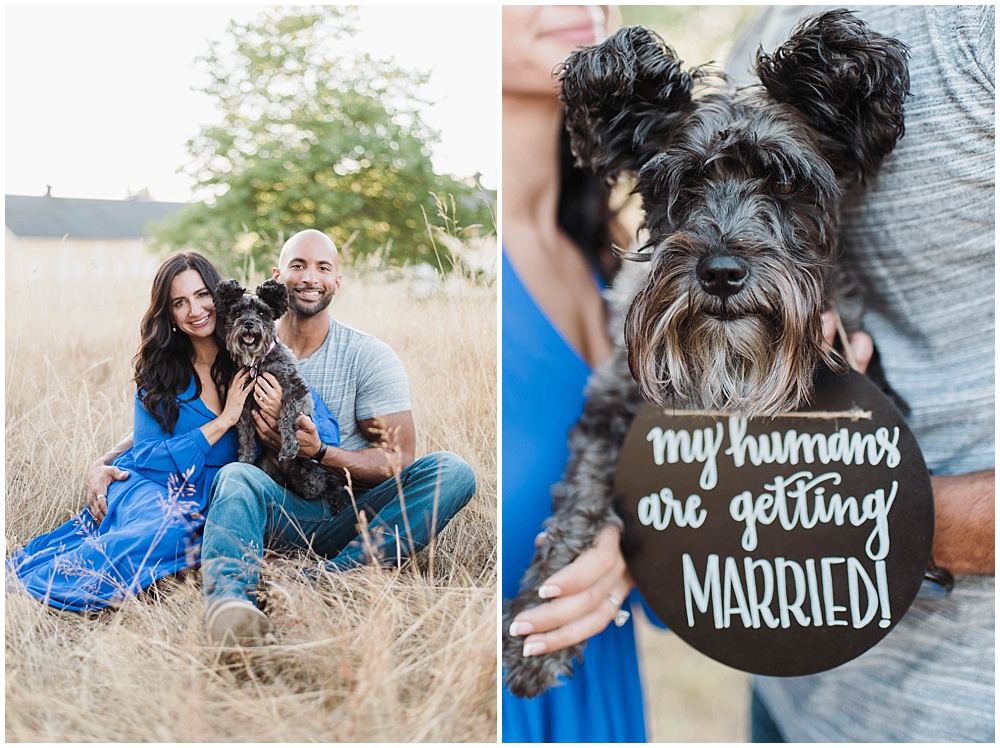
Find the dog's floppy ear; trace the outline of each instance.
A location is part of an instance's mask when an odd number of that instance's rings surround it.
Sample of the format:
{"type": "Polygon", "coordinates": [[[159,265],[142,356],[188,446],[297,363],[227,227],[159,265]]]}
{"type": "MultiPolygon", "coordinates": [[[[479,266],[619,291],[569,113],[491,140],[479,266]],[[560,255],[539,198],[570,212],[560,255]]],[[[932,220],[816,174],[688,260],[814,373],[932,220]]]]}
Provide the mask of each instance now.
{"type": "Polygon", "coordinates": [[[256,288],[255,294],[272,310],[275,319],[279,318],[287,311],[288,305],[288,293],[286,287],[275,279],[270,279],[256,288]]]}
{"type": "Polygon", "coordinates": [[[758,49],[756,71],[766,89],[777,99],[799,109],[824,136],[823,145],[839,177],[849,184],[870,179],[904,133],[903,104],[909,90],[908,49],[902,42],[876,33],[846,10],[835,10],[806,19],[797,26],[790,38],[770,56],[758,49]]]}
{"type": "Polygon", "coordinates": [[[234,279],[230,279],[217,284],[214,296],[217,315],[224,318],[228,316],[230,310],[242,297],[246,290],[234,279]]]}
{"type": "Polygon", "coordinates": [[[578,164],[590,168],[605,179],[612,180],[622,171],[635,171],[658,151],[656,143],[662,141],[676,117],[690,102],[694,80],[692,74],[681,69],[682,62],[655,32],[636,26],[621,29],[600,44],[574,52],[562,66],[559,76],[562,85],[561,97],[566,109],[566,124],[578,164]]]}

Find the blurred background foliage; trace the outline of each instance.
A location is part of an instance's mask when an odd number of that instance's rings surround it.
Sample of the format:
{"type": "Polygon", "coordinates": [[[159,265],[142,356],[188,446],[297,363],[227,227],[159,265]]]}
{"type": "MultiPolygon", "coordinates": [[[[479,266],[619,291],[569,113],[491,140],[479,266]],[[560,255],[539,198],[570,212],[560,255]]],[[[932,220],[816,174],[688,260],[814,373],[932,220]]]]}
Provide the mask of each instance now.
{"type": "Polygon", "coordinates": [[[685,62],[687,67],[693,67],[713,61],[719,69],[724,69],[731,44],[747,21],[753,17],[759,6],[747,5],[623,5],[618,7],[622,25],[644,25],[657,31],[685,62]]]}
{"type": "Polygon", "coordinates": [[[379,59],[344,44],[356,31],[357,10],[349,6],[288,7],[267,9],[248,23],[230,22],[224,41],[213,42],[207,54],[198,61],[208,78],[202,90],[215,100],[220,119],[205,126],[186,144],[191,160],[184,170],[196,179],[199,200],[153,227],[153,237],[159,249],[197,249],[212,259],[226,272],[246,277],[271,266],[285,238],[302,229],[314,228],[327,232],[349,261],[362,259],[395,266],[426,261],[447,271],[455,260],[447,247],[435,246],[432,236],[441,202],[453,206],[452,222],[463,238],[475,239],[494,231],[496,193],[483,190],[474,174],[463,180],[434,172],[429,149],[439,135],[424,124],[420,111],[430,103],[419,98],[425,75],[398,67],[391,58],[379,59]]]}

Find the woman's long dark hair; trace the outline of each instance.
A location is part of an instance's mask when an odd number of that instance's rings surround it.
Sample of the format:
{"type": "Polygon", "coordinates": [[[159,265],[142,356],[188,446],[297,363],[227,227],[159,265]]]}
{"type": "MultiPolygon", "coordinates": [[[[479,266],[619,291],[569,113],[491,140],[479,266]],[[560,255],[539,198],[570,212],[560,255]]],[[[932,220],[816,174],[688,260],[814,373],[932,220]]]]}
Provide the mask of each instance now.
{"type": "MultiPolygon", "coordinates": [[[[174,325],[170,302],[170,291],[173,280],[180,274],[191,269],[199,273],[206,287],[214,296],[216,287],[220,281],[220,274],[207,259],[195,252],[186,252],[172,255],[158,269],[152,285],[150,305],[142,320],[140,328],[141,341],[133,362],[135,375],[134,380],[145,408],[163,428],[164,432],[172,432],[177,422],[179,411],[177,398],[188,386],[195,373],[193,364],[194,348],[188,335],[179,331],[171,331],[174,325]]],[[[228,385],[237,369],[229,355],[218,318],[213,335],[220,349],[211,369],[211,376],[224,403],[228,385]]],[[[200,397],[202,390],[201,381],[195,376],[196,390],[193,399],[200,397]]]]}
{"type": "Polygon", "coordinates": [[[610,283],[620,268],[621,260],[612,247],[616,232],[615,219],[617,214],[610,205],[611,191],[604,181],[589,171],[577,167],[571,149],[568,131],[562,128],[559,147],[560,171],[560,191],[557,212],[557,219],[560,226],[581,250],[594,269],[598,271],[605,283],[610,283]]]}

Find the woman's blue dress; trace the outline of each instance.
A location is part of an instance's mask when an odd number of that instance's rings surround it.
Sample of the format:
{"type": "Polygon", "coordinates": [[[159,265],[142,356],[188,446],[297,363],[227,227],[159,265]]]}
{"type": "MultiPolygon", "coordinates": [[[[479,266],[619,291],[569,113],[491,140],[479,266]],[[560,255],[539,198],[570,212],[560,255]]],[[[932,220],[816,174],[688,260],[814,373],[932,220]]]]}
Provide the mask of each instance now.
{"type": "MultiPolygon", "coordinates": [[[[566,341],[529,294],[504,253],[502,259],[502,529],[503,599],[512,600],[534,553],[534,540],[552,510],[550,487],[561,479],[568,456],[567,441],[569,431],[583,411],[583,388],[591,372],[590,367],[566,341]]],[[[516,698],[504,687],[502,697],[502,738],[504,742],[644,742],[646,738],[644,701],[640,683],[634,631],[631,620],[622,627],[609,626],[603,633],[590,639],[584,650],[584,664],[576,663],[573,678],[533,699],[516,698]]]]}
{"type": "Polygon", "coordinates": [[[217,417],[200,398],[194,399],[195,379],[178,398],[179,416],[173,431],[166,434],[135,395],[133,445],[112,463],[130,474],[126,480],[112,482],[107,493],[108,512],[98,526],[87,508],[51,532],[38,536],[6,560],[7,572],[15,574],[21,586],[44,603],[60,609],[76,611],[99,609],[118,603],[161,578],[198,564],[202,532],[211,482],[220,468],[237,458],[237,436],[233,428],[211,446],[199,428],[217,417]]]}

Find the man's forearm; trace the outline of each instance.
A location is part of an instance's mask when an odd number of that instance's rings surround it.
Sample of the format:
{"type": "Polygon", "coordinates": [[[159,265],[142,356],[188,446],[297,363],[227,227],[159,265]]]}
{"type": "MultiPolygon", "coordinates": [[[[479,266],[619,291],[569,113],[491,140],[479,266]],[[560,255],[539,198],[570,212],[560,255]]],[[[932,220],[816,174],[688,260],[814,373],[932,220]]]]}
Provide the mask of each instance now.
{"type": "Polygon", "coordinates": [[[935,510],[935,533],[933,551],[935,562],[955,574],[995,574],[995,473],[993,469],[957,476],[932,476],[935,510]]]}
{"type": "Polygon", "coordinates": [[[110,465],[113,461],[133,445],[133,439],[131,435],[125,438],[108,452],[94,462],[105,465],[110,465]]]}
{"type": "Polygon", "coordinates": [[[352,484],[361,488],[370,488],[387,480],[413,462],[414,455],[403,450],[392,450],[374,446],[369,448],[356,451],[342,449],[338,447],[329,447],[321,463],[322,467],[332,472],[349,472],[352,484]]]}

